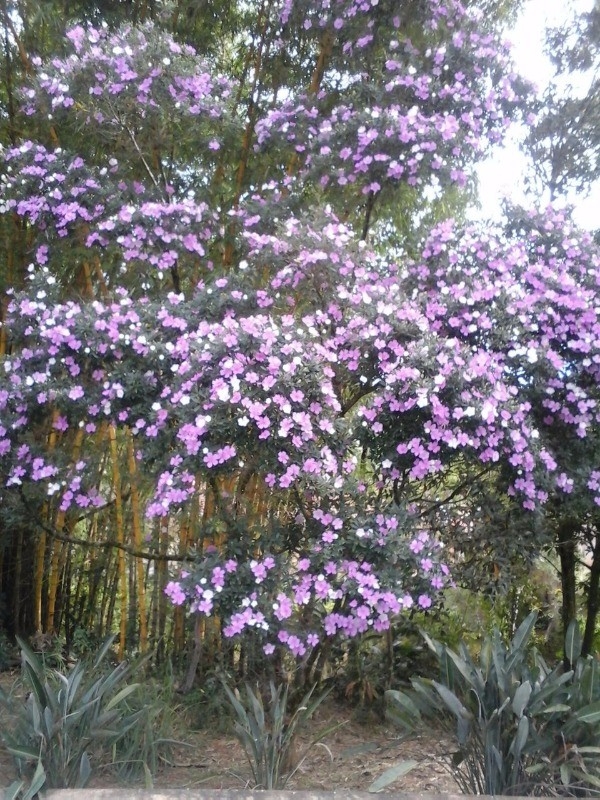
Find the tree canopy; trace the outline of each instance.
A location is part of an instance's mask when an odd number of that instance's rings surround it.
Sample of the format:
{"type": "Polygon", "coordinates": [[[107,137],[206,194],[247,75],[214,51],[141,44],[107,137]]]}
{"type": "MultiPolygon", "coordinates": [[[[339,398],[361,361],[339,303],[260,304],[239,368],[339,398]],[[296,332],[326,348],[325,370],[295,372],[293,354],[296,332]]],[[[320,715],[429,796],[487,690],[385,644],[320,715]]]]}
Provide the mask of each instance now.
{"type": "MultiPolygon", "coordinates": [[[[164,620],[164,596],[146,597],[143,563],[156,559],[156,590],[217,625],[224,638],[250,637],[267,655],[281,649],[308,660],[335,637],[385,629],[407,607],[429,608],[450,580],[443,528],[469,534],[473,523],[458,501],[469,501],[475,486],[493,485],[499,503],[537,519],[552,512],[588,525],[600,500],[598,429],[600,254],[590,235],[575,228],[564,212],[514,210],[505,225],[463,225],[462,212],[474,166],[529,109],[530,89],[515,72],[499,29],[500,12],[486,14],[479,3],[340,0],[327,4],[286,2],[228,4],[217,41],[184,41],[179,8],[169,26],[149,9],[131,24],[81,19],[51,57],[32,55],[19,118],[24,132],[4,151],[4,216],[15,244],[3,333],[0,442],[3,513],[31,548],[33,602],[20,623],[55,628],[59,580],[67,611],[85,608],[85,589],[71,605],[73,547],[112,548],[116,558],[121,647],[135,627],[145,644],[148,608],[164,620]],[[164,563],[184,561],[182,572],[167,575],[164,563]],[[458,218],[439,218],[449,202],[458,218]]],[[[540,548],[539,526],[533,524],[526,548],[540,548]]]]}

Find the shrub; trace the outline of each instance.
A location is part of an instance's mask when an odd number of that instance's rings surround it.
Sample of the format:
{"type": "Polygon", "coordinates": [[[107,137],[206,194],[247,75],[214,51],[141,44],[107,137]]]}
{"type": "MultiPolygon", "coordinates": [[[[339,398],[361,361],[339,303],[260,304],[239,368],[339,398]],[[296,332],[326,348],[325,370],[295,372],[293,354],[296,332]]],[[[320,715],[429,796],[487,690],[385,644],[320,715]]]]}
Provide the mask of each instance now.
{"type": "Polygon", "coordinates": [[[302,752],[298,752],[297,733],[313,715],[328,693],[313,698],[314,686],[302,699],[293,712],[288,709],[289,687],[270,683],[268,700],[265,704],[259,691],[255,691],[246,683],[245,696],[232,689],[223,681],[224,688],[236,718],[235,727],[236,736],[244,748],[252,772],[255,789],[283,789],[301,765],[309,751],[326,735],[344,723],[339,723],[321,732],[306,745],[302,752]]]}
{"type": "Polygon", "coordinates": [[[138,684],[127,684],[132,668],[122,664],[106,672],[103,664],[112,642],[109,637],[92,663],[80,661],[67,673],[47,668],[41,656],[35,653],[25,641],[18,639],[22,654],[23,682],[29,691],[26,701],[17,701],[0,690],[0,702],[7,707],[16,720],[14,730],[3,730],[0,735],[7,749],[15,760],[21,776],[47,788],[82,788],[87,784],[92,771],[90,749],[98,743],[110,745],[122,738],[140,720],[141,712],[128,712],[123,702],[138,689],[138,684]]]}
{"type": "Polygon", "coordinates": [[[191,746],[175,738],[174,733],[176,718],[181,709],[175,699],[174,681],[168,681],[168,675],[162,680],[145,681],[143,692],[134,692],[124,699],[122,707],[128,716],[136,718],[136,723],[128,732],[126,737],[121,736],[112,744],[112,764],[121,780],[144,780],[145,788],[150,789],[153,785],[153,777],[164,763],[172,759],[174,746],[191,746]]]}
{"type": "Polygon", "coordinates": [[[424,635],[439,664],[439,680],[413,678],[411,690],[406,692],[391,690],[385,694],[386,714],[390,720],[408,730],[424,718],[433,719],[451,730],[458,746],[450,760],[450,768],[462,791],[468,794],[575,794],[600,789],[600,749],[595,745],[600,739],[600,675],[598,662],[593,657],[581,658],[580,635],[576,624],[570,625],[566,639],[566,652],[573,669],[565,672],[561,665],[551,669],[531,644],[536,615],[532,613],[524,620],[509,643],[505,644],[497,628],[483,640],[478,659],[473,658],[464,644],[457,652],[424,635]]]}

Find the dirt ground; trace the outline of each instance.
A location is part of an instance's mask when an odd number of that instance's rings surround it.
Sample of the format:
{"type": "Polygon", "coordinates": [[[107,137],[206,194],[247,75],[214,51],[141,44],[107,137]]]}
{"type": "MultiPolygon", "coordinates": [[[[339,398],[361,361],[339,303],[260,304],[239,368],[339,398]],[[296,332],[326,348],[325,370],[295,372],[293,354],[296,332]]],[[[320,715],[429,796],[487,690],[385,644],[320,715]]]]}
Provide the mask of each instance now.
{"type": "MultiPolygon", "coordinates": [[[[389,786],[388,791],[447,793],[458,793],[458,788],[443,763],[444,754],[448,753],[449,744],[435,735],[422,735],[409,741],[401,741],[396,732],[379,723],[360,724],[348,718],[348,710],[329,704],[312,724],[312,735],[338,721],[349,720],[310,750],[286,788],[318,790],[365,790],[386,770],[400,762],[409,759],[417,761],[418,766],[389,786]]],[[[204,732],[194,735],[196,745],[191,751],[187,748],[176,754],[177,766],[164,768],[155,780],[155,788],[179,788],[191,789],[202,786],[209,788],[240,789],[252,786],[251,773],[240,744],[234,737],[214,736],[204,732]]],[[[306,732],[301,738],[297,750],[301,753],[311,737],[306,732]]]]}
{"type": "MultiPolygon", "coordinates": [[[[328,702],[319,708],[313,720],[311,729],[300,735],[296,752],[303,753],[308,742],[319,732],[340,722],[344,723],[309,751],[286,788],[313,790],[366,790],[384,771],[405,760],[415,760],[419,765],[386,788],[384,792],[458,793],[458,788],[444,764],[444,758],[452,749],[450,742],[432,730],[409,740],[402,740],[395,729],[377,720],[358,722],[350,708],[328,702]]],[[[210,720],[203,731],[185,731],[181,738],[187,745],[174,747],[171,763],[165,763],[153,780],[153,787],[157,789],[244,789],[253,787],[250,768],[240,744],[233,736],[210,730],[210,720]]],[[[93,772],[90,786],[97,788],[117,788],[122,785],[110,769],[101,767],[93,772]]],[[[16,776],[11,756],[0,746],[0,787],[7,787],[16,776]]],[[[5,673],[0,676],[0,685],[8,690],[16,678],[5,673]]],[[[11,724],[4,713],[0,713],[0,725],[11,724]]],[[[135,788],[148,788],[141,779],[135,788]]],[[[214,728],[221,729],[216,720],[214,728]]]]}

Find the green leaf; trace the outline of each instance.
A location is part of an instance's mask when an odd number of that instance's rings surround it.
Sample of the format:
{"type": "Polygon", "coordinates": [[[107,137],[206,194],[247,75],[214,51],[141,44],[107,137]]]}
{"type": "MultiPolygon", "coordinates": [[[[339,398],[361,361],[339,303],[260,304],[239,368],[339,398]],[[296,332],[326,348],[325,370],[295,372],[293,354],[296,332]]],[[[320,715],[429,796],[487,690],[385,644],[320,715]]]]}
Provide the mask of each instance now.
{"type": "Polygon", "coordinates": [[[600,669],[599,664],[596,658],[590,657],[583,664],[580,682],[580,687],[582,698],[586,703],[591,703],[599,698],[600,690],[600,669]]]}
{"type": "Polygon", "coordinates": [[[519,686],[515,692],[512,703],[512,710],[517,717],[522,717],[525,708],[531,696],[532,688],[530,681],[525,681],[519,686]]]}
{"type": "Polygon", "coordinates": [[[46,774],[42,762],[39,760],[30,784],[23,796],[23,800],[29,800],[39,793],[46,781],[46,774]]]}
{"type": "Polygon", "coordinates": [[[518,665],[520,665],[526,656],[530,638],[535,626],[537,618],[537,612],[532,612],[523,621],[517,629],[510,644],[509,653],[506,659],[505,667],[507,674],[512,673],[518,665]]]}
{"type": "Polygon", "coordinates": [[[571,771],[572,776],[579,779],[583,782],[589,785],[594,787],[596,789],[600,789],[600,778],[593,774],[574,768],[571,771]]]}
{"type": "Polygon", "coordinates": [[[143,766],[144,778],[144,789],[147,791],[151,791],[154,787],[153,775],[148,765],[144,762],[143,766]]]}
{"type": "Polygon", "coordinates": [[[527,775],[536,775],[547,770],[548,768],[548,763],[537,763],[535,764],[527,765],[524,770],[527,775]]]}
{"type": "Polygon", "coordinates": [[[592,703],[577,711],[574,716],[577,721],[586,723],[587,724],[594,724],[600,721],[600,701],[592,703]]]}
{"type": "Polygon", "coordinates": [[[418,765],[418,762],[413,760],[406,760],[386,770],[367,788],[370,793],[375,793],[380,792],[396,780],[406,774],[416,766],[418,765]]]}
{"type": "Polygon", "coordinates": [[[464,658],[461,657],[451,650],[446,651],[454,664],[456,668],[464,678],[468,686],[474,688],[477,694],[483,694],[485,683],[481,671],[476,668],[474,664],[470,663],[464,658]]]}
{"type": "Polygon", "coordinates": [[[123,701],[127,697],[131,694],[139,689],[139,684],[129,684],[122,689],[115,695],[112,697],[105,707],[105,711],[109,711],[123,701]]]}
{"type": "Polygon", "coordinates": [[[109,651],[114,641],[115,641],[116,635],[112,635],[107,637],[103,643],[94,660],[93,669],[95,670],[99,667],[109,651]]]}
{"type": "Polygon", "coordinates": [[[396,690],[386,690],[384,694],[384,705],[386,718],[393,722],[397,722],[401,726],[410,729],[421,719],[421,712],[407,693],[396,690]]]}
{"type": "Polygon", "coordinates": [[[11,783],[8,787],[4,789],[3,800],[16,800],[25,784],[24,780],[18,780],[11,783]]]}
{"type": "Polygon", "coordinates": [[[456,695],[445,686],[433,680],[433,685],[448,709],[458,718],[471,719],[472,715],[460,701],[456,695]]]}
{"type": "Polygon", "coordinates": [[[381,746],[379,742],[366,742],[366,743],[349,747],[341,751],[340,756],[342,758],[354,758],[355,756],[375,752],[379,750],[381,746]]]}
{"type": "Polygon", "coordinates": [[[36,701],[39,707],[44,708],[50,704],[50,699],[48,696],[44,682],[44,677],[43,668],[39,662],[35,658],[33,663],[28,660],[24,660],[23,669],[25,677],[31,686],[34,700],[36,701]]]}
{"type": "Polygon", "coordinates": [[[571,711],[571,706],[566,704],[562,704],[558,703],[560,704],[556,704],[542,708],[538,713],[541,714],[545,714],[562,713],[571,711]]]}
{"type": "Polygon", "coordinates": [[[16,758],[27,762],[37,760],[39,756],[39,748],[32,746],[28,746],[24,744],[14,744],[6,744],[6,748],[11,755],[16,758]]]}
{"type": "Polygon", "coordinates": [[[572,620],[569,624],[565,636],[565,655],[570,665],[575,665],[581,654],[582,640],[579,625],[576,620],[572,620]]]}
{"type": "Polygon", "coordinates": [[[68,679],[67,700],[67,704],[69,708],[73,705],[78,690],[84,675],[84,671],[82,662],[78,662],[73,668],[69,674],[68,679]]]}
{"type": "Polygon", "coordinates": [[[533,631],[537,618],[537,612],[533,611],[527,616],[520,625],[515,633],[511,642],[511,650],[521,650],[526,646],[533,631]]]}
{"type": "Polygon", "coordinates": [[[544,702],[549,701],[553,707],[559,705],[559,700],[567,700],[569,697],[569,686],[573,677],[573,671],[565,673],[560,672],[560,667],[545,676],[539,688],[536,685],[536,690],[530,701],[528,710],[530,715],[540,713],[544,713],[544,702]]]}
{"type": "MultiPolygon", "coordinates": [[[[253,714],[259,729],[261,730],[265,730],[265,719],[264,708],[262,702],[262,700],[258,694],[255,694],[249,684],[246,684],[246,694],[253,714]]],[[[276,699],[272,697],[272,703],[276,699]]]]}
{"type": "Polygon", "coordinates": [[[471,720],[461,717],[457,717],[457,724],[456,735],[458,743],[462,746],[466,744],[468,740],[471,733],[471,720]]]}
{"type": "Polygon", "coordinates": [[[484,677],[486,680],[492,666],[492,644],[490,638],[486,637],[482,643],[480,655],[480,662],[484,677]]]}
{"type": "Polygon", "coordinates": [[[510,751],[512,752],[515,762],[516,767],[524,747],[527,742],[529,735],[529,729],[530,725],[529,720],[526,716],[521,716],[517,729],[516,735],[511,744],[510,751]]]}
{"type": "Polygon", "coordinates": [[[333,691],[333,686],[320,694],[310,702],[313,694],[317,687],[316,683],[304,697],[300,703],[300,707],[304,708],[303,717],[305,719],[309,719],[329,695],[333,691]]]}
{"type": "Polygon", "coordinates": [[[455,683],[454,676],[455,674],[453,662],[450,656],[447,648],[443,647],[439,657],[440,667],[440,682],[450,689],[453,689],[455,683]]]}
{"type": "Polygon", "coordinates": [[[87,752],[83,752],[81,756],[79,767],[79,773],[78,784],[77,788],[84,788],[87,784],[91,775],[91,766],[89,758],[87,752]]]}
{"type": "Polygon", "coordinates": [[[438,641],[429,636],[425,631],[421,630],[420,633],[426,643],[432,652],[439,658],[440,658],[443,647],[438,641]]]}

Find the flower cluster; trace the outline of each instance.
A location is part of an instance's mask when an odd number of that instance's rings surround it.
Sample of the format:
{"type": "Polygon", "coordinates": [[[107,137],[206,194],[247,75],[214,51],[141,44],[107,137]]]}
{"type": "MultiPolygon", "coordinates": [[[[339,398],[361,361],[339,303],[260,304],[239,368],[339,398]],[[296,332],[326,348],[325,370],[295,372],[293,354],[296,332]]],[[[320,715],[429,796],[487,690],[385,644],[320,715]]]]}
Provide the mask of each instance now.
{"type": "Polygon", "coordinates": [[[305,4],[285,3],[284,20],[297,13],[296,24],[321,36],[324,29],[332,38],[331,82],[336,86],[335,103],[328,92],[295,95],[277,106],[257,124],[257,147],[278,146],[302,159],[304,179],[319,181],[324,188],[356,187],[365,195],[402,183],[438,186],[450,182],[465,185],[466,165],[485,152],[489,143],[499,141],[527,95],[527,87],[512,70],[508,45],[492,32],[488,32],[480,11],[453,0],[443,3],[431,0],[418,9],[411,7],[411,25],[394,3],[339,1],[306,8],[305,4]],[[419,38],[408,33],[421,12],[423,28],[429,32],[425,44],[418,44],[419,38]],[[381,76],[374,91],[371,75],[381,76]]]}
{"type": "Polygon", "coordinates": [[[127,428],[154,489],[145,514],[164,519],[190,504],[203,484],[220,493],[214,517],[229,533],[166,590],[173,602],[224,620],[226,636],[256,633],[268,652],[281,645],[300,658],[325,636],[354,636],[368,629],[384,630],[404,608],[431,606],[449,576],[427,526],[427,489],[471,464],[498,472],[509,495],[530,510],[555,497],[600,497],[597,439],[600,366],[600,258],[597,246],[555,211],[514,217],[512,228],[459,231],[450,220],[437,225],[411,261],[373,250],[327,205],[332,185],[349,199],[406,181],[464,182],[464,167],[501,134],[521,95],[514,75],[499,76],[508,57],[478,18],[455,1],[424,1],[428,46],[417,46],[385,0],[333,0],[327,4],[283,2],[279,25],[297,25],[300,5],[307,28],[332,47],[321,92],[282,94],[255,127],[259,146],[271,149],[268,171],[278,175],[294,153],[299,169],[237,197],[226,217],[210,190],[229,83],[212,75],[195,53],[148,27],[111,32],[77,27],[70,35],[75,53],[48,66],[30,95],[31,109],[48,107],[64,126],[93,120],[115,146],[110,158],[90,151],[77,155],[26,142],[6,154],[4,209],[36,227],[33,278],[7,309],[13,347],[0,371],[0,447],[3,494],[15,491],[54,505],[65,514],[104,505],[98,444],[106,430],[127,428]],[[62,243],[98,257],[99,270],[114,270],[98,298],[66,300],[52,273],[62,243]],[[148,270],[134,291],[119,286],[122,269],[131,263],[169,270],[186,256],[203,265],[183,287],[154,296],[148,270]],[[160,133],[192,117],[198,136],[191,151],[177,144],[168,165],[160,133]],[[234,240],[235,269],[211,271],[209,258],[224,235],[234,240]],[[258,512],[244,493],[249,481],[273,502],[258,512]],[[302,186],[324,200],[323,209],[298,210],[302,186]],[[359,65],[363,54],[382,81],[375,96],[359,65]]]}
{"type": "Polygon", "coordinates": [[[79,246],[118,254],[119,263],[146,264],[155,269],[167,270],[178,263],[183,254],[198,259],[205,255],[206,242],[215,237],[218,226],[217,217],[205,203],[191,200],[159,199],[138,180],[131,181],[119,180],[120,165],[113,156],[104,167],[88,167],[80,156],[72,159],[62,151],[52,151],[28,141],[6,153],[4,209],[39,227],[43,232],[35,252],[37,266],[47,265],[54,254],[53,248],[62,240],[77,242],[79,246]],[[120,194],[106,194],[106,180],[113,181],[120,194]]]}
{"type": "Polygon", "coordinates": [[[456,453],[466,453],[484,463],[507,463],[513,476],[508,490],[522,497],[527,508],[547,500],[550,475],[561,491],[571,491],[574,479],[561,464],[560,450],[551,437],[568,429],[582,441],[598,422],[597,283],[598,255],[589,239],[563,229],[559,245],[541,225],[565,225],[549,212],[542,220],[532,219],[528,240],[504,241],[501,233],[470,231],[460,238],[446,222],[433,232],[420,260],[402,274],[351,242],[348,230],[331,216],[320,232],[297,221],[276,237],[252,237],[251,259],[269,260],[274,273],[267,288],[256,290],[254,305],[232,279],[217,278],[211,286],[202,285],[191,301],[173,293],[159,309],[150,300],[136,302],[124,294],[117,304],[51,304],[28,296],[12,304],[28,346],[5,364],[15,407],[23,410],[12,430],[27,427],[27,407],[59,407],[61,427],[83,425],[92,432],[100,419],[130,424],[138,437],[152,443],[159,435],[169,436],[176,453],[158,487],[154,512],[166,514],[189,496],[179,484],[197,469],[227,469],[241,463],[259,463],[268,486],[286,490],[315,479],[333,486],[355,470],[352,454],[358,441],[378,455],[378,467],[392,482],[405,474],[415,481],[443,471],[456,453]],[[218,294],[221,307],[216,317],[212,299],[218,294]],[[303,300],[293,314],[293,297],[303,300]]]}
{"type": "MultiPolygon", "coordinates": [[[[78,136],[82,126],[93,125],[103,138],[103,148],[87,147],[85,140],[77,153],[58,147],[52,150],[28,140],[4,153],[4,210],[14,212],[41,232],[34,260],[38,266],[63,262],[66,242],[102,253],[105,271],[112,260],[118,270],[124,264],[166,271],[187,259],[211,267],[204,258],[208,242],[220,236],[217,210],[206,196],[199,200],[183,175],[186,159],[202,159],[201,168],[194,173],[194,180],[206,183],[206,172],[214,169],[223,138],[223,122],[232,83],[212,70],[191,47],[181,45],[149,24],[138,28],[128,26],[115,30],[76,27],[68,33],[74,53],[39,66],[33,85],[26,91],[26,113],[49,113],[64,134],[78,136]],[[173,132],[185,124],[193,133],[192,141],[177,138],[173,132]]],[[[235,131],[235,122],[230,120],[227,130],[235,131]]]]}
{"type": "MultiPolygon", "coordinates": [[[[318,556],[275,557],[269,554],[244,560],[221,555],[212,546],[204,557],[166,586],[166,594],[175,605],[189,604],[190,611],[208,616],[215,614],[228,620],[223,632],[229,638],[250,633],[257,637],[268,655],[278,648],[287,649],[294,657],[303,657],[326,638],[341,636],[352,638],[369,630],[384,631],[388,629],[394,616],[414,606],[423,609],[431,608],[440,590],[449,584],[449,569],[440,559],[440,545],[422,530],[396,550],[397,560],[393,569],[384,569],[373,552],[375,562],[340,558],[339,548],[325,546],[318,556]]],[[[359,528],[343,531],[340,518],[339,536],[360,541],[379,536],[384,528],[385,536],[396,535],[400,524],[396,516],[379,514],[373,521],[373,529],[359,528]]],[[[316,509],[312,516],[322,522],[329,516],[316,509]]]]}
{"type": "Polygon", "coordinates": [[[149,24],[136,27],[126,25],[116,31],[100,28],[77,26],[66,33],[74,53],[63,59],[55,58],[39,72],[36,85],[25,92],[25,112],[31,115],[45,108],[55,117],[68,122],[79,116],[86,124],[97,124],[114,129],[117,134],[129,133],[128,126],[144,120],[150,129],[162,118],[167,108],[175,110],[182,116],[221,118],[223,110],[222,101],[231,91],[231,82],[223,76],[216,76],[210,66],[202,61],[191,46],[178,44],[171,36],[149,24]],[[82,86],[87,92],[87,98],[81,97],[82,86]]]}

